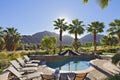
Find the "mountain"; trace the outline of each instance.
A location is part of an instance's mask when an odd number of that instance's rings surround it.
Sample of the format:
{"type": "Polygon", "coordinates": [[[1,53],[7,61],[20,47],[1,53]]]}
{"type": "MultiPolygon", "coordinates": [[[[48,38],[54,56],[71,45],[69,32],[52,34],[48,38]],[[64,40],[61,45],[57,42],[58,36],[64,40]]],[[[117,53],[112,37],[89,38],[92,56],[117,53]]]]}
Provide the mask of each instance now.
{"type": "MultiPolygon", "coordinates": [[[[59,35],[54,32],[46,31],[42,31],[44,32],[39,32],[32,35],[23,35],[21,41],[22,39],[22,43],[30,43],[39,44],[41,40],[44,36],[55,36],[57,38],[57,42],[59,45],[59,35]]],[[[93,42],[93,35],[91,34],[89,34],[85,36],[80,39],[79,39],[82,45],[83,44],[86,42],[93,42]]],[[[66,35],[65,35],[61,38],[63,38],[63,44],[71,44],[73,42],[74,38],[70,36],[66,35]]],[[[97,43],[101,43],[100,42],[101,37],[105,36],[103,35],[98,34],[97,37],[97,43]]]]}
{"type": "MultiPolygon", "coordinates": [[[[89,34],[85,36],[80,39],[81,44],[84,44],[86,42],[93,42],[94,40],[93,39],[93,35],[91,34],[89,34]]],[[[97,40],[98,45],[100,42],[100,40],[104,35],[97,34],[97,39],[96,37],[97,40]]]]}
{"type": "MultiPolygon", "coordinates": [[[[57,43],[59,43],[59,35],[53,32],[45,31],[41,32],[39,32],[32,35],[23,35],[21,41],[22,39],[22,43],[32,43],[39,44],[41,40],[44,36],[55,36],[57,39],[57,43]]],[[[65,35],[61,38],[63,38],[63,44],[71,44],[72,43],[74,39],[70,36],[66,35],[65,35]]]]}

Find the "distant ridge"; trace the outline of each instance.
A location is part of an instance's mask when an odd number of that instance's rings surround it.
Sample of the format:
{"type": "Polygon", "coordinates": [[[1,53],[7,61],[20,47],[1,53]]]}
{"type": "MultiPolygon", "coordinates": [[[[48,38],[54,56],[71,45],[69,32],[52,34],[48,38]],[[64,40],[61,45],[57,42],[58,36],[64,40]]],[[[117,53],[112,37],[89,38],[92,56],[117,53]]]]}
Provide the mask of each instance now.
{"type": "MultiPolygon", "coordinates": [[[[36,44],[40,44],[41,39],[45,36],[55,36],[57,38],[57,42],[59,45],[59,34],[58,34],[54,32],[46,31],[42,31],[44,32],[39,32],[32,35],[23,35],[21,40],[23,44],[24,43],[29,43],[27,44],[31,43],[36,44]]],[[[79,39],[82,45],[83,44],[86,42],[93,42],[93,35],[91,34],[89,34],[79,39]]],[[[72,44],[72,43],[74,39],[73,37],[66,35],[65,35],[61,38],[63,38],[63,44],[72,44]]],[[[98,34],[97,37],[97,42],[100,43],[100,39],[105,35],[102,35],[98,34]]]]}
{"type": "MultiPolygon", "coordinates": [[[[93,42],[94,40],[93,39],[93,35],[91,34],[89,34],[85,36],[80,39],[80,42],[83,44],[87,42],[93,42]]],[[[105,35],[97,34],[97,38],[96,39],[98,40],[96,40],[98,44],[100,43],[100,39],[105,35]]]]}
{"type": "MultiPolygon", "coordinates": [[[[48,31],[42,31],[44,32],[39,32],[32,35],[23,35],[21,41],[22,39],[22,43],[29,43],[40,44],[41,39],[45,36],[55,36],[57,39],[57,43],[59,43],[59,35],[57,33],[48,31]]],[[[73,41],[74,40],[73,37],[66,35],[64,35],[63,38],[63,44],[71,44],[73,41]]]]}

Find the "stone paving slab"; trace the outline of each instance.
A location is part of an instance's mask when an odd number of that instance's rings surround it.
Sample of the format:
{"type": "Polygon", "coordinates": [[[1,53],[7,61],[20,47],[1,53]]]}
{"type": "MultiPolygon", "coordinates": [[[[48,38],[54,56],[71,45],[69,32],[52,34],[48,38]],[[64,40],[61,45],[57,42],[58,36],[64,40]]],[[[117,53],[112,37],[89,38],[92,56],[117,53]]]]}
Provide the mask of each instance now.
{"type": "Polygon", "coordinates": [[[2,73],[0,75],[0,80],[8,80],[9,71],[6,71],[2,73]]]}

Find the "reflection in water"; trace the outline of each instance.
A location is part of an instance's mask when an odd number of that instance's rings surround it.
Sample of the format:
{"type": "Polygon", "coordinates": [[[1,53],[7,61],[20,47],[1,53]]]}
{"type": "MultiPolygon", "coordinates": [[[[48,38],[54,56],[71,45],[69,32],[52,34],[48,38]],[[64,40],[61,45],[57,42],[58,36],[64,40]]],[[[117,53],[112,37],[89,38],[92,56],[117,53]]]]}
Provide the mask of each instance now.
{"type": "Polygon", "coordinates": [[[83,70],[89,68],[90,66],[89,60],[82,60],[78,58],[68,58],[70,59],[66,59],[61,61],[55,62],[47,63],[48,66],[52,68],[66,71],[74,71],[83,70]]]}
{"type": "Polygon", "coordinates": [[[77,71],[77,63],[75,61],[75,71],[77,71]]]}
{"type": "Polygon", "coordinates": [[[70,62],[68,63],[69,69],[70,72],[70,62]]]}

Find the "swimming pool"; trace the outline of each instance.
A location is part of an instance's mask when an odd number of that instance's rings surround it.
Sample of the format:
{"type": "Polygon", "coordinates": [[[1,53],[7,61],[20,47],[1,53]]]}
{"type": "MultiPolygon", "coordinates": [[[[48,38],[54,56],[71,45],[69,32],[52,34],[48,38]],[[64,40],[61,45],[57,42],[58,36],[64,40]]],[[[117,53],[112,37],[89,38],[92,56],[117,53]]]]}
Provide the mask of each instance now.
{"type": "Polygon", "coordinates": [[[84,70],[90,67],[90,62],[88,62],[92,59],[88,59],[74,58],[68,58],[60,61],[54,62],[48,62],[46,63],[48,67],[51,67],[52,68],[61,70],[66,71],[79,71],[84,70]]]}

